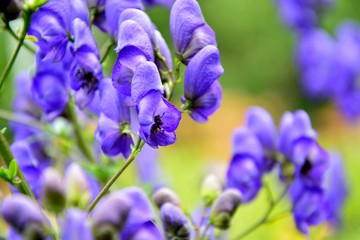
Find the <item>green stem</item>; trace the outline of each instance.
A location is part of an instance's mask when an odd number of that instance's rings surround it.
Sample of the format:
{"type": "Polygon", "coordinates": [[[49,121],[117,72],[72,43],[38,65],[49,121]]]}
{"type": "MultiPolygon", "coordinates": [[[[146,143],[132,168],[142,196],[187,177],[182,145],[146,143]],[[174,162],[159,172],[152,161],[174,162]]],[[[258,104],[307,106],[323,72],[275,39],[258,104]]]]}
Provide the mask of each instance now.
{"type": "Polygon", "coordinates": [[[82,130],[77,118],[76,113],[74,107],[74,103],[73,99],[67,104],[66,111],[68,115],[68,116],[73,124],[74,129],[78,145],[80,149],[85,156],[90,162],[95,163],[96,163],[96,159],[92,152],[88,146],[85,140],[85,138],[83,134],[83,130],[82,130]]]}
{"type": "Polygon", "coordinates": [[[242,239],[253,232],[254,231],[258,228],[260,227],[267,222],[270,216],[270,215],[280,201],[283,199],[287,192],[289,188],[287,185],[283,192],[279,195],[280,196],[271,202],[270,203],[268,210],[267,210],[262,218],[257,222],[241,234],[236,237],[235,239],[238,240],[242,239]]]}
{"type": "Polygon", "coordinates": [[[204,230],[200,238],[200,240],[205,240],[206,235],[208,230],[211,225],[211,224],[210,220],[206,225],[204,230]]]}
{"type": "MultiPolygon", "coordinates": [[[[9,166],[11,162],[15,159],[10,149],[5,137],[3,133],[1,131],[0,136],[0,157],[4,162],[7,166],[9,166]]],[[[18,184],[14,186],[17,187],[20,192],[26,195],[35,200],[35,197],[20,168],[18,166],[17,169],[17,175],[16,177],[20,180],[18,184]]]]}
{"type": "Polygon", "coordinates": [[[88,213],[90,213],[94,208],[103,196],[107,193],[110,188],[116,181],[120,176],[135,159],[141,150],[145,143],[145,142],[140,139],[142,138],[139,138],[137,143],[131,154],[126,160],[119,170],[115,173],[105,185],[102,189],[100,193],[98,194],[94,200],[89,206],[87,210],[88,213]]]}
{"type": "Polygon", "coordinates": [[[114,45],[114,41],[111,39],[105,44],[105,48],[104,52],[105,51],[102,55],[102,57],[100,61],[100,63],[103,63],[106,59],[107,57],[114,45]]]}
{"type": "Polygon", "coordinates": [[[6,78],[12,68],[13,65],[15,61],[23,43],[30,25],[30,21],[33,11],[28,10],[30,11],[24,11],[23,14],[24,24],[19,38],[18,43],[12,55],[3,72],[0,78],[0,91],[1,91],[6,78]]]}
{"type": "MultiPolygon", "coordinates": [[[[20,41],[20,37],[13,31],[8,23],[5,25],[5,29],[9,32],[12,37],[18,41],[20,41]]],[[[36,51],[33,47],[29,45],[25,42],[24,41],[23,46],[33,54],[37,53],[36,52],[36,51]]]]}
{"type": "Polygon", "coordinates": [[[40,122],[32,120],[25,119],[20,116],[17,116],[17,115],[2,109],[0,109],[0,119],[8,120],[9,121],[18,123],[24,125],[34,128],[40,129],[41,130],[46,131],[46,127],[40,122]]]}

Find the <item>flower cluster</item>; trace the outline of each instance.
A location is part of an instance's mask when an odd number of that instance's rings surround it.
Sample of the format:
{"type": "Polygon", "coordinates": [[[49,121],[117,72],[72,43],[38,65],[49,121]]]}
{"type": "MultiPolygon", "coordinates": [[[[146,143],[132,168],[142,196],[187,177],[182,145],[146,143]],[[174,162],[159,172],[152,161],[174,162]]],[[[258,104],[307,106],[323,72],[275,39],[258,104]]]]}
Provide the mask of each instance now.
{"type": "Polygon", "coordinates": [[[326,9],[333,4],[333,0],[327,1],[320,0],[318,1],[278,0],[278,6],[281,14],[286,24],[292,28],[295,32],[297,37],[296,58],[296,62],[300,73],[301,83],[306,95],[312,99],[319,100],[333,99],[345,116],[351,119],[355,119],[360,115],[358,77],[360,73],[359,67],[360,51],[360,29],[358,23],[351,21],[343,21],[337,28],[333,37],[321,27],[320,19],[324,14],[326,9]]]}
{"type": "Polygon", "coordinates": [[[247,110],[245,126],[235,130],[233,137],[233,156],[227,172],[226,183],[227,188],[235,188],[241,192],[245,203],[254,200],[263,184],[264,175],[268,173],[273,169],[277,171],[279,178],[288,188],[288,193],[291,201],[293,214],[297,228],[304,234],[309,234],[309,226],[316,225],[326,221],[334,223],[339,221],[339,213],[346,196],[347,189],[341,159],[337,156],[330,154],[318,144],[316,131],[312,128],[310,119],[306,112],[300,110],[293,113],[287,112],[282,117],[278,133],[271,117],[263,108],[254,107],[247,110]],[[340,194],[331,194],[336,190],[340,194]]]}

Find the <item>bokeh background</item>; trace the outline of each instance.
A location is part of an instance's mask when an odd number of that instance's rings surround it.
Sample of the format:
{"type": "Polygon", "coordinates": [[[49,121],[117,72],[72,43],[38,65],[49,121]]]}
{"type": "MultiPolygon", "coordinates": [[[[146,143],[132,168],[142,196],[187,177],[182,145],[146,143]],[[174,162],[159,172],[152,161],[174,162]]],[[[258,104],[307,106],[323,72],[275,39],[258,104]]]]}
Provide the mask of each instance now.
{"type": "MultiPolygon", "coordinates": [[[[210,172],[223,176],[231,156],[231,136],[233,129],[243,124],[244,114],[248,107],[258,105],[268,110],[272,114],[277,124],[283,112],[304,109],[310,114],[315,129],[319,132],[320,142],[325,148],[337,151],[342,154],[347,172],[350,192],[344,211],[343,227],[336,234],[324,225],[314,228],[311,233],[311,239],[360,239],[360,187],[360,121],[345,120],[331,102],[314,103],[305,98],[299,86],[299,77],[294,63],[295,37],[282,23],[277,11],[275,3],[271,0],[199,0],[205,19],[215,31],[225,73],[220,81],[224,90],[224,97],[221,108],[206,124],[199,124],[184,115],[178,131],[178,141],[173,145],[160,150],[158,161],[162,169],[162,176],[179,194],[187,208],[195,210],[200,203],[198,194],[203,177],[210,172]]],[[[277,222],[263,226],[246,239],[306,239],[296,231],[290,214],[277,222]]],[[[255,201],[240,208],[237,213],[230,236],[235,236],[260,218],[266,210],[267,205],[264,192],[262,190],[255,201]]],[[[324,18],[324,27],[332,32],[342,20],[351,19],[360,21],[360,0],[339,0],[324,18]]],[[[22,69],[30,69],[33,63],[33,58],[24,48],[17,60],[12,72],[0,97],[0,108],[10,110],[14,90],[12,86],[15,75],[22,69]]],[[[168,24],[169,10],[157,7],[146,11],[170,44],[168,24]]],[[[7,32],[1,32],[0,37],[0,71],[1,73],[14,48],[14,41],[7,32]]],[[[110,72],[115,59],[115,53],[106,62],[106,72],[110,72]]],[[[105,41],[105,36],[96,30],[99,46],[105,41]]],[[[282,187],[270,179],[274,192],[279,192],[282,187]]],[[[123,179],[131,179],[134,171],[133,167],[125,175],[123,179]]],[[[180,99],[182,88],[177,90],[175,99],[180,99]]],[[[0,120],[0,128],[7,126],[7,122],[0,120]]],[[[0,183],[3,194],[6,194],[4,183],[0,183]]],[[[119,183],[124,185],[131,184],[130,180],[119,183]]],[[[20,22],[15,22],[13,26],[16,29],[20,22]]],[[[11,131],[6,135],[11,140],[11,131]]],[[[289,205],[284,201],[284,209],[289,205]]]]}

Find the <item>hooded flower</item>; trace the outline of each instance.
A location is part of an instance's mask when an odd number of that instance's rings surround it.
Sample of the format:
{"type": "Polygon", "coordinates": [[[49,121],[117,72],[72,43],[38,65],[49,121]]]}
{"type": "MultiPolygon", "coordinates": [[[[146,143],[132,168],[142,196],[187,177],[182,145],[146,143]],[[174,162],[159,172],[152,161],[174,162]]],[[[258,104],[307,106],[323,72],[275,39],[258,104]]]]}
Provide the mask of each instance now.
{"type": "Polygon", "coordinates": [[[180,208],[170,203],[166,203],[161,207],[160,214],[160,215],[164,230],[168,239],[173,239],[171,238],[178,239],[182,239],[186,240],[191,238],[191,230],[190,223],[188,219],[185,215],[180,209],[180,208]]]}
{"type": "Polygon", "coordinates": [[[115,39],[118,35],[119,26],[119,18],[121,14],[125,9],[132,8],[139,9],[143,10],[143,6],[141,0],[106,0],[105,3],[105,14],[106,20],[108,27],[108,31],[111,36],[115,39]]]}
{"type": "Polygon", "coordinates": [[[326,220],[328,212],[328,206],[325,200],[325,197],[323,189],[316,187],[307,187],[303,185],[300,181],[296,181],[291,187],[289,191],[290,197],[293,207],[293,216],[298,230],[307,235],[309,234],[309,227],[323,223],[326,220]]]}
{"type": "Polygon", "coordinates": [[[161,92],[154,90],[150,90],[140,101],[137,107],[137,109],[140,127],[140,135],[143,140],[149,145],[154,148],[156,148],[159,146],[165,146],[173,144],[176,140],[176,136],[175,131],[179,124],[181,117],[180,111],[163,97],[161,92]]]}
{"type": "Polygon", "coordinates": [[[189,63],[184,76],[184,97],[182,100],[186,109],[190,111],[190,115],[195,121],[202,122],[206,122],[209,116],[213,114],[220,106],[220,102],[222,98],[222,92],[220,84],[217,80],[223,73],[223,69],[220,62],[220,56],[218,50],[215,46],[207,46],[197,53],[189,63]]]}
{"type": "Polygon", "coordinates": [[[72,20],[76,18],[81,18],[83,21],[88,22],[88,12],[83,0],[65,0],[63,1],[51,0],[44,5],[32,16],[31,23],[28,34],[36,37],[39,48],[44,54],[43,60],[60,61],[64,56],[68,48],[69,39],[68,36],[70,35],[72,26],[71,25],[72,20]]]}
{"type": "Polygon", "coordinates": [[[86,23],[79,19],[75,19],[73,22],[74,36],[75,41],[74,44],[74,57],[71,68],[70,73],[70,84],[72,88],[76,91],[75,95],[75,99],[80,108],[86,107],[92,100],[99,85],[99,82],[102,78],[102,69],[99,58],[99,54],[97,46],[95,41],[89,28],[86,23]]]}
{"type": "Polygon", "coordinates": [[[133,144],[133,141],[129,132],[130,124],[130,111],[129,107],[124,106],[124,97],[114,88],[110,79],[104,78],[100,86],[100,114],[99,118],[97,131],[96,135],[96,139],[101,145],[101,147],[104,153],[109,156],[115,156],[121,153],[126,157],[130,156],[131,150],[131,144],[133,144]]]}
{"type": "Polygon", "coordinates": [[[311,127],[311,121],[307,113],[303,110],[299,110],[293,113],[287,112],[282,116],[280,124],[278,144],[278,148],[279,152],[283,154],[286,158],[291,159],[294,145],[297,140],[303,137],[305,137],[316,140],[317,134],[315,130],[311,127]]]}
{"type": "Polygon", "coordinates": [[[226,188],[234,188],[238,190],[242,193],[244,203],[252,200],[257,194],[262,185],[263,152],[262,148],[260,143],[256,137],[249,129],[245,128],[239,128],[234,131],[233,137],[233,156],[227,171],[226,180],[226,188]]]}
{"type": "Polygon", "coordinates": [[[251,107],[246,113],[245,126],[249,129],[254,133],[261,144],[263,148],[264,152],[264,167],[265,167],[264,171],[269,171],[274,167],[275,162],[273,158],[276,153],[276,127],[270,114],[265,110],[259,107],[251,107]]]}
{"type": "Polygon", "coordinates": [[[170,31],[175,49],[176,54],[186,65],[195,54],[208,45],[216,45],[215,34],[209,25],[205,21],[202,14],[200,7],[196,0],[176,0],[171,9],[170,16],[170,31]]]}
{"type": "Polygon", "coordinates": [[[309,186],[321,186],[324,179],[325,174],[329,166],[330,158],[329,160],[330,155],[314,140],[310,138],[302,138],[297,140],[294,146],[293,150],[293,154],[291,160],[295,166],[295,178],[299,178],[299,180],[303,182],[304,185],[309,186]]]}
{"type": "Polygon", "coordinates": [[[133,77],[134,72],[137,66],[141,63],[147,61],[154,61],[154,56],[153,47],[150,39],[148,35],[141,25],[133,20],[126,20],[120,25],[118,47],[117,45],[118,56],[112,72],[112,78],[115,89],[116,88],[124,95],[127,97],[125,100],[131,106],[131,84],[133,77]]]}

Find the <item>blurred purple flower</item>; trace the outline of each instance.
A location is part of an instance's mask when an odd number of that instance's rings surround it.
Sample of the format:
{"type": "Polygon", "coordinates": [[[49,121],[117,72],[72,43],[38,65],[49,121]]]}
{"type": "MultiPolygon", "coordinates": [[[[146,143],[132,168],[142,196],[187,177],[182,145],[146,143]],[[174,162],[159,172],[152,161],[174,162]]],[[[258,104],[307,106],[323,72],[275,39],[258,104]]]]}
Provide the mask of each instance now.
{"type": "Polygon", "coordinates": [[[263,159],[264,157],[264,171],[271,171],[275,164],[276,163],[273,158],[277,151],[276,146],[276,127],[271,116],[267,111],[262,108],[258,107],[253,107],[248,109],[246,113],[245,126],[253,132],[256,136],[263,148],[264,154],[263,159]]]}
{"type": "Polygon", "coordinates": [[[143,0],[143,3],[148,7],[154,7],[152,6],[158,5],[169,8],[172,6],[175,1],[176,0],[143,0]]]}
{"type": "Polygon", "coordinates": [[[98,48],[97,48],[95,40],[87,24],[80,19],[76,18],[73,22],[74,36],[75,41],[74,44],[74,57],[71,68],[70,73],[70,84],[72,88],[76,91],[75,95],[75,99],[79,107],[82,108],[86,107],[92,100],[99,86],[99,82],[102,78],[102,67],[100,63],[98,48]]]}
{"type": "Polygon", "coordinates": [[[186,240],[191,238],[191,228],[190,223],[188,219],[178,206],[176,206],[170,203],[165,203],[165,204],[161,206],[160,212],[160,216],[163,226],[165,232],[168,239],[182,239],[186,240]]]}
{"type": "Polygon", "coordinates": [[[281,153],[289,160],[292,158],[292,154],[294,145],[297,140],[303,137],[311,138],[315,140],[317,138],[317,134],[315,130],[311,127],[311,121],[307,113],[303,110],[299,110],[292,113],[288,112],[284,113],[281,119],[279,132],[278,147],[278,151],[281,153]]]}
{"type": "Polygon", "coordinates": [[[130,130],[130,111],[129,107],[124,106],[124,97],[114,88],[110,79],[104,78],[100,84],[100,113],[96,135],[96,139],[101,145],[103,152],[108,156],[115,156],[121,153],[126,157],[130,156],[131,150],[131,144],[133,144],[133,141],[129,132],[130,130]]]}
{"type": "Polygon", "coordinates": [[[88,216],[87,213],[82,211],[78,209],[69,209],[66,213],[64,219],[61,224],[61,239],[66,240],[93,240],[92,231],[91,233],[90,225],[87,219],[88,216]]]}
{"type": "Polygon", "coordinates": [[[300,138],[295,144],[293,150],[293,154],[291,160],[295,166],[295,178],[299,178],[302,183],[307,186],[321,186],[324,179],[325,174],[329,166],[330,158],[329,160],[330,155],[314,140],[310,138],[300,138]]]}
{"type": "Polygon", "coordinates": [[[220,84],[217,80],[223,73],[223,69],[220,62],[220,56],[218,50],[215,46],[206,46],[196,54],[189,63],[184,76],[184,89],[185,95],[182,101],[190,112],[190,116],[197,122],[206,122],[209,116],[213,114],[220,106],[220,102],[222,98],[222,92],[220,84]]]}
{"type": "Polygon", "coordinates": [[[227,171],[226,180],[226,188],[234,188],[238,190],[242,193],[243,199],[245,203],[250,201],[255,198],[262,185],[263,152],[262,148],[260,143],[256,137],[249,129],[245,128],[237,128],[233,134],[233,156],[227,171]]]}
{"type": "Polygon", "coordinates": [[[27,231],[32,228],[37,229],[44,229],[46,224],[47,224],[47,220],[38,205],[34,202],[28,197],[24,195],[19,194],[15,194],[5,199],[2,203],[0,211],[3,218],[13,228],[20,233],[23,233],[27,231]]]}
{"type": "Polygon", "coordinates": [[[326,219],[328,212],[328,207],[325,198],[324,192],[321,188],[317,187],[307,187],[303,185],[300,181],[296,181],[298,182],[293,183],[289,191],[290,196],[293,207],[293,214],[296,225],[299,231],[307,235],[309,234],[309,227],[323,223],[326,219]]]}

